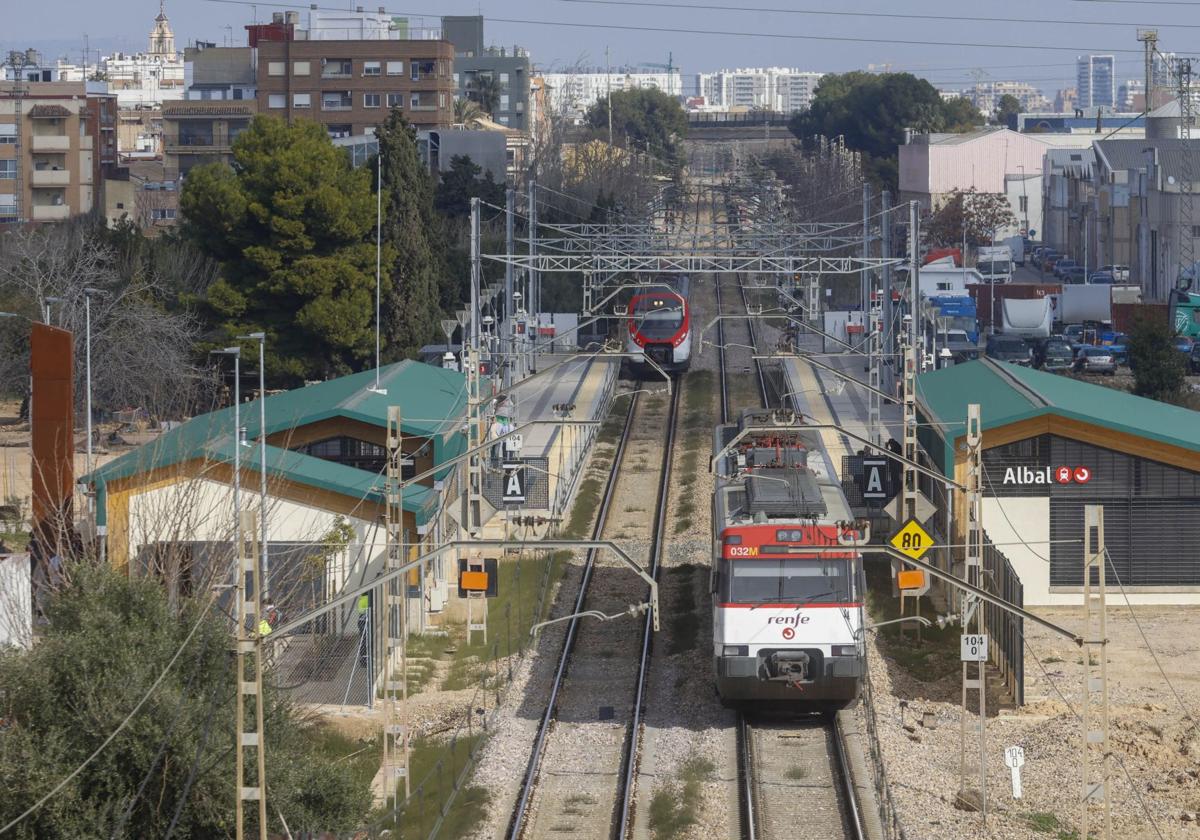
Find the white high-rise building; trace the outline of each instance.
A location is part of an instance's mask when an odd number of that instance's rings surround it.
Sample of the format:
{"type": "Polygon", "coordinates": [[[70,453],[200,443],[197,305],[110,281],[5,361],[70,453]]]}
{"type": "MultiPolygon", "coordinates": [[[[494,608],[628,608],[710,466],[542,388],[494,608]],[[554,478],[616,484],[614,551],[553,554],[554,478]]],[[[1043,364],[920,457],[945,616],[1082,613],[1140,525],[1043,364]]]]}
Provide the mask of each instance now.
{"type": "Polygon", "coordinates": [[[990,81],[977,83],[963,93],[982,114],[989,115],[994,113],[1002,97],[1009,94],[1017,99],[1023,112],[1038,112],[1046,110],[1050,104],[1039,89],[1027,83],[1011,81],[990,81]]]}
{"type": "Polygon", "coordinates": [[[791,68],[770,67],[725,69],[710,73],[697,73],[697,87],[699,95],[704,97],[707,105],[725,109],[760,109],[786,113],[807,110],[810,106],[817,85],[824,74],[791,68]]]}
{"type": "Polygon", "coordinates": [[[540,74],[545,86],[548,108],[551,113],[558,114],[577,120],[598,100],[613,92],[638,89],[657,89],[672,96],[682,96],[682,77],[680,71],[664,72],[642,72],[632,69],[615,69],[610,72],[590,70],[580,72],[540,74]]]}
{"type": "Polygon", "coordinates": [[[1115,110],[1117,104],[1115,72],[1115,59],[1113,55],[1086,55],[1077,57],[1077,97],[1075,107],[1084,110],[1100,107],[1115,110]]]}

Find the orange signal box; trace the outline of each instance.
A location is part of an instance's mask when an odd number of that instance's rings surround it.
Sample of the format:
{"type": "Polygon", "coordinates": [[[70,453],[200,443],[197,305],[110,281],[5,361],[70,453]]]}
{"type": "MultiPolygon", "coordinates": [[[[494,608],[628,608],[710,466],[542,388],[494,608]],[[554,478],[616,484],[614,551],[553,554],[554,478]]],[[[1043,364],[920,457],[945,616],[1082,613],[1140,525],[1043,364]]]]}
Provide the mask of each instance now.
{"type": "Polygon", "coordinates": [[[486,592],[488,588],[488,575],[486,571],[464,571],[460,573],[460,580],[459,585],[462,590],[480,592],[486,592]]]}
{"type": "Polygon", "coordinates": [[[897,585],[900,590],[909,590],[922,588],[925,584],[925,571],[918,569],[911,570],[902,570],[897,573],[897,585]]]}

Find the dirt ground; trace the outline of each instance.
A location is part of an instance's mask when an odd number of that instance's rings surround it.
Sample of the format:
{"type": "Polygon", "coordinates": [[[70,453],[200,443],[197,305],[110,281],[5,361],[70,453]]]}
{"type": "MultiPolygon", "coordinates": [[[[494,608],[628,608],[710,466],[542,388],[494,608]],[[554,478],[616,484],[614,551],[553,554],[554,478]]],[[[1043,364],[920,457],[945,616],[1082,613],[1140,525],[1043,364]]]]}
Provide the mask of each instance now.
{"type": "MultiPolygon", "coordinates": [[[[1071,641],[1028,621],[1025,625],[1026,706],[989,716],[987,732],[990,819],[984,834],[977,815],[957,810],[952,803],[959,784],[960,679],[955,675],[933,682],[919,682],[897,668],[885,644],[874,647],[882,656],[871,664],[878,677],[876,703],[883,748],[903,824],[909,837],[952,840],[977,837],[1079,840],[1081,773],[1083,670],[1082,651],[1071,641]],[[1008,746],[1021,746],[1025,753],[1020,800],[1012,796],[1011,773],[1002,760],[1008,746]],[[932,713],[934,727],[912,726],[926,712],[932,713]]],[[[1107,655],[1110,701],[1110,794],[1114,838],[1133,840],[1200,838],[1200,724],[1194,714],[1200,709],[1200,632],[1200,607],[1125,607],[1118,594],[1110,594],[1107,655]]],[[[1038,608],[1036,613],[1069,629],[1083,627],[1082,608],[1038,608]]],[[[1093,766],[1099,767],[1099,749],[1093,749],[1093,766]]]]}

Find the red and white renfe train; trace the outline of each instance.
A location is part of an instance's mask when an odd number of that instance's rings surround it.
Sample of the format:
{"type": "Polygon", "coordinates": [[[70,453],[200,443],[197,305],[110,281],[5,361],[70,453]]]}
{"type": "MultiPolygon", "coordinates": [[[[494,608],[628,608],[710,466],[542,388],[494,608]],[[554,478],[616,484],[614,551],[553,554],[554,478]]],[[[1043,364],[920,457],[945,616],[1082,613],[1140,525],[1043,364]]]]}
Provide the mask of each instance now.
{"type": "Polygon", "coordinates": [[[669,373],[686,371],[690,365],[692,339],[688,293],[689,281],[687,275],[679,275],[673,279],[658,281],[639,290],[630,300],[628,308],[628,332],[625,349],[630,355],[630,367],[637,371],[656,366],[669,373]]]}
{"type": "Polygon", "coordinates": [[[822,711],[850,705],[859,696],[863,666],[863,603],[865,580],[861,556],[856,547],[865,535],[855,527],[840,485],[830,470],[816,431],[805,431],[797,416],[750,408],[734,423],[715,427],[713,455],[718,455],[713,510],[713,616],[714,664],[718,694],[727,705],[775,706],[800,711],[822,711]]]}

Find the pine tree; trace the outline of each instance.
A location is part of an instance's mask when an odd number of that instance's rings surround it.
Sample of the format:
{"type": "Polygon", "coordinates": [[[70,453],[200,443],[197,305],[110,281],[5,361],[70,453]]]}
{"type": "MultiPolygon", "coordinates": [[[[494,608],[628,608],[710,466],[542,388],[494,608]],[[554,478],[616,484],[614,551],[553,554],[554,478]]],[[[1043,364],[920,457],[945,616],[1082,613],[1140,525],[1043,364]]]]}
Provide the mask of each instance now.
{"type": "Polygon", "coordinates": [[[304,379],[323,378],[360,368],[373,351],[374,242],[375,202],[367,171],[352,169],[347,154],[331,143],[323,126],[303,120],[290,126],[275,117],[257,117],[235,142],[232,168],[220,163],[198,166],[189,173],[181,197],[185,234],[221,263],[222,277],[207,289],[205,301],[214,342],[230,343],[237,334],[262,328],[268,335],[268,371],[274,381],[292,386],[304,379]]]}

